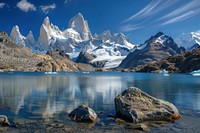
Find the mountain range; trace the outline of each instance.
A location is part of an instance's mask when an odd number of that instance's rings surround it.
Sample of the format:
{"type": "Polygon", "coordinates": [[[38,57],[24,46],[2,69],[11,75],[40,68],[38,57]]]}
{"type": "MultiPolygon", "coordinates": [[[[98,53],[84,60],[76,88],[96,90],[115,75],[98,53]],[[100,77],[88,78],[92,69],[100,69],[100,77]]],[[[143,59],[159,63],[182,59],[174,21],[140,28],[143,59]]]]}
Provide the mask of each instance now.
{"type": "Polygon", "coordinates": [[[93,64],[100,62],[107,62],[103,66],[110,68],[111,67],[117,67],[123,59],[127,56],[130,51],[135,45],[131,43],[125,35],[121,33],[116,33],[112,36],[109,30],[103,32],[99,35],[96,34],[92,37],[88,23],[84,18],[80,12],[69,21],[68,28],[62,31],[56,26],[50,22],[50,20],[47,16],[44,20],[40,28],[40,34],[38,39],[36,42],[32,32],[30,31],[28,35],[25,37],[21,34],[18,26],[14,26],[9,37],[13,40],[21,47],[27,46],[35,52],[41,52],[45,53],[49,50],[53,50],[54,49],[59,48],[65,51],[69,55],[71,59],[75,61],[79,55],[81,51],[86,51],[91,54],[95,55],[95,59],[90,62],[93,64]]]}
{"type": "Polygon", "coordinates": [[[49,17],[46,17],[41,25],[40,29],[40,33],[38,39],[36,39],[31,31],[29,33],[26,37],[21,34],[18,25],[14,26],[10,34],[10,39],[18,44],[20,48],[27,47],[31,49],[34,54],[39,52],[46,53],[50,50],[54,50],[59,49],[67,54],[74,62],[90,64],[94,67],[115,68],[119,66],[121,68],[130,68],[135,67],[139,65],[143,65],[153,61],[157,61],[169,56],[171,56],[182,53],[188,50],[194,49],[200,45],[200,32],[193,32],[181,35],[176,41],[171,37],[161,32],[159,32],[155,35],[146,40],[143,44],[136,45],[136,44],[130,42],[128,38],[124,34],[120,33],[111,34],[109,30],[104,31],[98,35],[96,34],[92,35],[87,20],[85,20],[82,14],[78,13],[77,15],[70,19],[69,23],[66,29],[60,31],[59,27],[51,23],[49,17]]]}

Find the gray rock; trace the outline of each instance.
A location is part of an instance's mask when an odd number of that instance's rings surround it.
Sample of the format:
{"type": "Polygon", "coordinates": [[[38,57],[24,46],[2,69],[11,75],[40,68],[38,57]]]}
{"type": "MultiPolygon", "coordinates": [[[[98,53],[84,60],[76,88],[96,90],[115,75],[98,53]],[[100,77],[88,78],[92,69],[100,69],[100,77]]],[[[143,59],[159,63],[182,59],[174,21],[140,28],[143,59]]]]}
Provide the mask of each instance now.
{"type": "Polygon", "coordinates": [[[53,59],[58,59],[56,58],[63,59],[65,58],[70,59],[69,55],[66,54],[66,51],[63,50],[59,48],[54,49],[56,50],[48,50],[46,54],[51,56],[53,59]]]}
{"type": "Polygon", "coordinates": [[[0,115],[0,126],[10,126],[10,124],[8,120],[7,116],[3,115],[0,115]]]}
{"type": "Polygon", "coordinates": [[[149,131],[149,127],[143,123],[134,124],[132,123],[125,123],[124,126],[124,128],[128,129],[132,129],[144,131],[149,131]]]}
{"type": "Polygon", "coordinates": [[[85,105],[82,105],[72,111],[69,115],[70,119],[71,119],[78,122],[95,122],[97,119],[97,114],[92,109],[85,105]]]}
{"type": "Polygon", "coordinates": [[[164,101],[160,99],[157,99],[143,92],[139,89],[134,87],[130,87],[116,97],[115,98],[115,104],[116,114],[116,118],[119,118],[123,119],[128,122],[138,123],[146,121],[156,121],[154,120],[172,121],[176,120],[180,118],[180,115],[177,108],[171,103],[164,101]]]}
{"type": "Polygon", "coordinates": [[[96,58],[96,56],[88,53],[89,52],[84,51],[86,52],[80,52],[80,53],[76,61],[76,63],[83,63],[90,64],[90,60],[91,61],[96,58]]]}

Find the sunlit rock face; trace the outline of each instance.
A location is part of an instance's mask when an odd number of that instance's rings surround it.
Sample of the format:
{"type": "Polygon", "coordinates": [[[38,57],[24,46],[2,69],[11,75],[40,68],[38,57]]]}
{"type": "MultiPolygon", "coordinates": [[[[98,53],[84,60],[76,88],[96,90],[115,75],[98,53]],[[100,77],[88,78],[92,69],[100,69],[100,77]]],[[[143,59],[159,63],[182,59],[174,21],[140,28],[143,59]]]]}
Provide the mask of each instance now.
{"type": "Polygon", "coordinates": [[[173,104],[168,102],[151,96],[137,88],[133,87],[130,87],[124,91],[116,97],[115,96],[115,101],[116,117],[123,119],[129,122],[138,123],[140,123],[146,121],[154,121],[159,120],[168,121],[172,121],[176,120],[180,118],[180,115],[178,110],[173,104]]]}
{"type": "Polygon", "coordinates": [[[20,47],[24,47],[25,45],[25,40],[24,42],[25,38],[23,35],[21,35],[19,27],[17,25],[13,27],[11,32],[10,35],[11,40],[15,41],[20,47]]]}
{"type": "Polygon", "coordinates": [[[89,28],[88,23],[85,19],[84,21],[84,18],[82,14],[80,13],[77,14],[77,15],[72,18],[69,22],[69,26],[68,27],[73,29],[79,33],[82,40],[88,40],[92,39],[92,35],[89,28]]]}

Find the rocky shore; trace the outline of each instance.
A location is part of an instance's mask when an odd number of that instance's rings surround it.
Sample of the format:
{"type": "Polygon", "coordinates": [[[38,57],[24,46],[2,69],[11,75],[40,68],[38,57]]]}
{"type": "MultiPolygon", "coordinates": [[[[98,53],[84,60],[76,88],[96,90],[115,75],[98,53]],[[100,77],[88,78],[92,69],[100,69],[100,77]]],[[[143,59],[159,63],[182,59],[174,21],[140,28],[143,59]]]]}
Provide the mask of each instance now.
{"type": "Polygon", "coordinates": [[[60,113],[58,119],[54,119],[42,120],[36,122],[32,122],[20,121],[22,122],[15,121],[10,123],[6,115],[0,115],[0,131],[31,132],[81,132],[87,131],[88,132],[103,132],[101,131],[108,132],[116,132],[137,131],[135,132],[151,131],[151,127],[159,126],[164,124],[168,124],[177,120],[181,117],[179,112],[177,108],[173,104],[163,100],[155,98],[147,94],[139,89],[134,87],[131,87],[116,96],[114,101],[115,103],[115,109],[116,113],[115,115],[111,114],[104,114],[104,112],[99,112],[97,113],[92,109],[86,105],[81,105],[77,108],[73,110],[69,113],[65,112],[60,113]]]}

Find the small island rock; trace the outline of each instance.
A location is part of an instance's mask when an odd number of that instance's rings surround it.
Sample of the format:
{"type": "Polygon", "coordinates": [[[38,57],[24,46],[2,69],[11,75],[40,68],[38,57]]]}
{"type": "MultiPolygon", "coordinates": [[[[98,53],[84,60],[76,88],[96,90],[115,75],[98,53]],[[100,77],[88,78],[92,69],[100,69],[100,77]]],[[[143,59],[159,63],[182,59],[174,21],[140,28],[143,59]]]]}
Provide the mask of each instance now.
{"type": "Polygon", "coordinates": [[[7,116],[3,115],[0,115],[0,126],[10,126],[10,124],[8,120],[7,116]]]}
{"type": "Polygon", "coordinates": [[[144,92],[139,89],[134,87],[130,87],[123,92],[117,96],[115,98],[115,104],[116,114],[116,118],[120,118],[123,119],[128,122],[138,123],[146,121],[156,121],[160,120],[165,121],[171,121],[176,120],[180,118],[180,115],[177,108],[171,103],[153,97],[144,92]]]}
{"type": "Polygon", "coordinates": [[[72,111],[69,115],[70,119],[71,119],[78,122],[95,122],[97,119],[97,114],[92,109],[85,105],[82,105],[72,111]]]}

